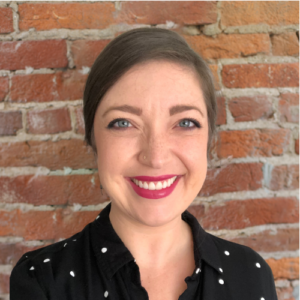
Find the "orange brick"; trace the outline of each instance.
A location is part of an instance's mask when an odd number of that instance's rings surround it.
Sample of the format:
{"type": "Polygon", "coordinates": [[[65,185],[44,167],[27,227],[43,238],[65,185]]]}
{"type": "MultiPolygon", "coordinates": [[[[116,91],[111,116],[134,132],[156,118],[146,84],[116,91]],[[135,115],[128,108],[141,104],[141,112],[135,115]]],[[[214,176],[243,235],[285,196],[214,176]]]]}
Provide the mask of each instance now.
{"type": "Polygon", "coordinates": [[[255,24],[260,24],[279,25],[279,26],[291,24],[299,24],[299,1],[221,1],[221,24],[224,26],[237,26],[255,24]]]}
{"type": "Polygon", "coordinates": [[[191,25],[208,24],[217,22],[217,6],[215,1],[175,1],[171,2],[165,1],[123,1],[121,4],[121,11],[117,13],[116,21],[119,22],[131,24],[163,24],[169,21],[171,21],[177,24],[187,24],[191,25]]]}
{"type": "Polygon", "coordinates": [[[54,74],[42,74],[20,75],[13,76],[10,97],[10,101],[17,102],[43,102],[61,100],[73,100],[82,99],[87,75],[83,75],[79,72],[73,71],[67,71],[65,72],[58,72],[54,74]]]}
{"type": "Polygon", "coordinates": [[[223,193],[239,191],[256,190],[262,187],[262,182],[263,176],[261,163],[241,163],[239,164],[232,164],[218,168],[208,170],[205,182],[200,192],[199,191],[199,196],[210,196],[219,193],[223,193]]]}
{"type": "Polygon", "coordinates": [[[48,30],[57,28],[80,29],[103,29],[114,23],[113,15],[115,11],[115,5],[111,2],[99,2],[95,3],[25,3],[19,4],[19,26],[20,30],[27,30],[30,28],[34,28],[37,30],[48,30]]]}
{"type": "Polygon", "coordinates": [[[77,69],[78,68],[82,68],[83,66],[90,67],[91,67],[96,59],[100,53],[110,41],[111,40],[98,40],[94,41],[88,40],[77,40],[72,43],[71,51],[73,56],[74,63],[77,69]]]}
{"type": "Polygon", "coordinates": [[[282,165],[278,166],[274,166],[271,173],[271,177],[270,181],[267,186],[272,190],[295,190],[299,188],[299,165],[282,165]]]}
{"type": "Polygon", "coordinates": [[[214,85],[216,90],[220,90],[220,82],[218,74],[218,65],[211,65],[210,63],[209,67],[212,73],[214,80],[214,85]]]}
{"type": "Polygon", "coordinates": [[[22,113],[19,111],[7,111],[5,112],[0,112],[0,136],[15,135],[17,131],[23,127],[22,122],[22,113]]]}
{"type": "Polygon", "coordinates": [[[292,198],[265,198],[261,199],[237,200],[227,201],[219,205],[211,205],[198,220],[204,228],[211,230],[230,229],[238,229],[266,224],[294,223],[298,223],[299,215],[298,211],[299,209],[298,199],[290,197],[292,198]]]}
{"type": "Polygon", "coordinates": [[[37,110],[32,110],[27,113],[27,117],[28,131],[30,133],[39,134],[64,132],[65,131],[69,131],[72,129],[70,116],[68,108],[57,108],[59,109],[37,110]]]}
{"type": "Polygon", "coordinates": [[[14,31],[13,26],[13,13],[11,8],[7,7],[0,7],[0,33],[9,33],[14,31]]]}
{"type": "Polygon", "coordinates": [[[223,97],[219,97],[215,100],[217,100],[217,114],[216,125],[219,125],[226,124],[226,113],[225,98],[223,97]]]}
{"type": "Polygon", "coordinates": [[[285,94],[281,94],[278,107],[280,121],[283,122],[299,123],[299,95],[297,94],[287,93],[285,94]]]}
{"type": "Polygon", "coordinates": [[[295,150],[296,154],[300,155],[299,154],[299,139],[298,139],[296,140],[295,141],[295,150]]]}
{"type": "Polygon", "coordinates": [[[3,101],[7,95],[9,90],[9,84],[8,77],[0,77],[0,101],[3,101]]]}
{"type": "Polygon", "coordinates": [[[298,56],[299,54],[299,43],[298,38],[295,32],[288,32],[281,34],[272,36],[271,40],[272,42],[272,51],[273,55],[280,56],[298,56]]]}
{"type": "Polygon", "coordinates": [[[231,65],[225,65],[222,70],[222,76],[224,85],[229,88],[243,88],[252,87],[256,88],[263,87],[298,87],[299,77],[299,67],[298,63],[288,63],[284,64],[253,64],[231,65]]]}
{"type": "Polygon", "coordinates": [[[270,51],[270,39],[268,34],[220,34],[216,37],[210,37],[203,35],[189,36],[185,36],[185,38],[192,48],[197,52],[203,57],[207,59],[231,58],[235,58],[253,55],[260,53],[268,54],[270,51]]]}
{"type": "Polygon", "coordinates": [[[248,129],[250,130],[237,131],[239,130],[231,131],[225,131],[219,132],[219,142],[217,145],[217,153],[219,158],[234,157],[244,157],[251,156],[249,157],[258,156],[275,156],[282,155],[286,150],[289,144],[290,130],[288,129],[264,129],[260,130],[256,129],[248,129]]]}
{"type": "Polygon", "coordinates": [[[0,167],[8,167],[35,166],[33,167],[43,166],[53,170],[61,170],[65,167],[69,167],[73,169],[78,169],[82,168],[91,169],[97,167],[93,151],[90,147],[87,147],[84,141],[77,139],[72,139],[68,140],[61,140],[56,142],[48,141],[33,141],[9,143],[0,143],[0,167]]]}
{"type": "Polygon", "coordinates": [[[299,278],[299,259],[298,257],[296,258],[284,258],[276,260],[276,259],[271,258],[266,260],[266,261],[269,265],[271,268],[273,273],[274,279],[285,279],[294,280],[299,278]]]}
{"type": "Polygon", "coordinates": [[[63,68],[68,65],[67,54],[66,42],[63,40],[46,40],[42,41],[28,41],[6,42],[0,42],[0,69],[12,70],[25,69],[25,67],[31,67],[36,69],[41,68],[63,68]]]}

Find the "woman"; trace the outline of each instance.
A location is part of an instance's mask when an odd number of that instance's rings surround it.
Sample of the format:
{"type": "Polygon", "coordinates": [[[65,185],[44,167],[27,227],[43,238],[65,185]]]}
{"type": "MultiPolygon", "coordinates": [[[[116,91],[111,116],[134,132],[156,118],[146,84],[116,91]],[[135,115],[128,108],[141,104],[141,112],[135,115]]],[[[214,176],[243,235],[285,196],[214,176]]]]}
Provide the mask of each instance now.
{"type": "Polygon", "coordinates": [[[210,72],[204,61],[194,52],[178,34],[167,30],[154,28],[143,28],[129,31],[117,37],[104,49],[95,62],[88,78],[84,95],[84,112],[87,143],[93,147],[97,159],[100,181],[112,201],[99,215],[96,220],[85,227],[83,231],[66,240],[24,255],[13,270],[11,280],[11,299],[129,299],[172,300],[176,299],[233,300],[272,300],[277,299],[271,270],[262,258],[251,249],[215,237],[205,232],[194,217],[186,211],[199,192],[204,182],[207,169],[207,153],[215,128],[216,109],[213,82],[210,72]]]}

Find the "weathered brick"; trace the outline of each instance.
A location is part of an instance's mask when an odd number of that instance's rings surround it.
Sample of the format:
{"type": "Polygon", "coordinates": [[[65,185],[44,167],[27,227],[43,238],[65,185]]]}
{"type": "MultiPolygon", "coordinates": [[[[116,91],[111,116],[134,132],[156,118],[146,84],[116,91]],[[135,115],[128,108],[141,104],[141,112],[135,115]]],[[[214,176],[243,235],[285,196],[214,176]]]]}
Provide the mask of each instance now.
{"type": "Polygon", "coordinates": [[[0,77],[0,102],[4,100],[7,95],[9,91],[9,84],[8,77],[0,77]]]}
{"type": "Polygon", "coordinates": [[[295,139],[295,150],[296,154],[300,155],[299,154],[299,137],[296,141],[295,139]]]}
{"type": "Polygon", "coordinates": [[[274,166],[271,172],[271,178],[269,183],[267,183],[268,188],[272,190],[291,190],[298,189],[299,187],[299,165],[281,165],[277,166],[274,166]]]}
{"type": "Polygon", "coordinates": [[[13,70],[24,69],[25,67],[40,68],[62,68],[68,66],[67,53],[66,42],[63,40],[44,40],[42,41],[28,41],[0,42],[0,69],[13,70]]]}
{"type": "Polygon", "coordinates": [[[220,82],[218,74],[218,65],[211,65],[210,63],[209,67],[212,73],[214,80],[214,84],[215,88],[217,91],[220,90],[220,82]]]}
{"type": "Polygon", "coordinates": [[[211,205],[198,220],[205,229],[213,230],[228,229],[238,229],[266,224],[297,223],[299,218],[299,204],[297,198],[267,198],[243,200],[235,200],[227,201],[219,205],[211,205]]]}
{"type": "Polygon", "coordinates": [[[221,24],[224,26],[237,26],[255,24],[260,24],[279,25],[279,26],[291,24],[299,24],[299,3],[296,1],[225,1],[221,3],[221,24]]]}
{"type": "Polygon", "coordinates": [[[247,246],[258,252],[268,252],[291,251],[296,251],[299,246],[299,228],[287,228],[285,229],[277,228],[275,229],[269,229],[249,235],[244,233],[240,236],[234,237],[235,238],[229,237],[224,237],[233,242],[247,246]]]}
{"type": "Polygon", "coordinates": [[[6,111],[4,112],[0,112],[0,136],[11,135],[15,135],[18,130],[22,128],[22,113],[19,111],[6,111]]]}
{"type": "Polygon", "coordinates": [[[34,28],[37,30],[48,30],[56,28],[81,29],[100,29],[105,28],[114,23],[113,15],[115,10],[115,5],[111,2],[105,2],[101,3],[24,3],[19,5],[19,26],[20,30],[27,30],[30,28],[34,28]]]}
{"type": "Polygon", "coordinates": [[[87,67],[91,67],[96,59],[100,53],[110,41],[111,40],[77,40],[72,43],[71,51],[73,56],[74,63],[77,68],[87,67]]]}
{"type": "Polygon", "coordinates": [[[297,300],[298,297],[295,298],[295,292],[293,287],[290,286],[288,287],[277,288],[276,286],[276,291],[278,299],[279,300],[297,300]]]}
{"type": "Polygon", "coordinates": [[[7,203],[25,203],[37,205],[65,205],[78,203],[82,205],[89,205],[102,203],[108,200],[107,195],[101,195],[100,188],[99,178],[98,174],[94,174],[90,175],[73,175],[59,176],[29,175],[13,177],[0,177],[0,186],[2,187],[0,191],[0,202],[7,203]]]}
{"type": "Polygon", "coordinates": [[[59,109],[37,110],[32,110],[27,113],[27,117],[28,131],[29,133],[40,134],[50,133],[51,134],[60,132],[69,131],[72,129],[71,124],[70,114],[68,108],[57,108],[59,109]]]}
{"type": "Polygon", "coordinates": [[[57,240],[63,238],[67,238],[80,231],[84,228],[84,226],[95,219],[99,211],[82,211],[74,212],[70,207],[65,209],[58,209],[54,211],[27,211],[25,212],[18,209],[17,210],[7,211],[0,210],[0,236],[18,236],[22,237],[26,240],[57,240]]]}
{"type": "Polygon", "coordinates": [[[291,279],[289,280],[298,279],[299,277],[299,258],[297,257],[295,258],[282,258],[277,260],[273,258],[268,259],[266,260],[269,265],[271,268],[273,273],[274,279],[280,279],[278,278],[285,279],[291,279]]]}
{"type": "Polygon", "coordinates": [[[185,36],[185,38],[192,48],[197,52],[203,57],[207,59],[234,58],[243,57],[253,55],[260,53],[268,54],[270,51],[270,39],[268,34],[220,34],[215,37],[210,37],[203,35],[185,36]]]}
{"type": "Polygon", "coordinates": [[[277,35],[273,35],[271,38],[272,44],[272,51],[273,55],[280,56],[298,56],[299,54],[299,43],[298,38],[295,32],[288,32],[281,34],[277,35]]]}
{"type": "Polygon", "coordinates": [[[82,107],[78,107],[75,109],[76,121],[76,132],[80,134],[85,134],[85,126],[83,114],[83,109],[82,107]]]}
{"type": "Polygon", "coordinates": [[[256,88],[263,87],[298,87],[299,77],[299,67],[298,63],[286,63],[284,64],[253,64],[231,65],[227,65],[223,66],[222,73],[223,83],[226,87],[231,88],[243,88],[252,87],[256,88]]]}
{"type": "Polygon", "coordinates": [[[278,105],[279,115],[280,121],[284,122],[299,123],[299,95],[297,94],[287,93],[285,94],[281,94],[278,105]]]}
{"type": "Polygon", "coordinates": [[[225,158],[230,156],[235,157],[245,157],[249,156],[251,157],[258,156],[278,156],[283,154],[286,150],[289,144],[290,130],[288,129],[250,129],[241,131],[237,130],[231,131],[225,131],[219,132],[219,140],[217,144],[217,154],[219,158],[225,158]]]}
{"type": "Polygon", "coordinates": [[[171,21],[177,24],[187,24],[191,25],[208,24],[217,22],[217,6],[215,1],[175,1],[171,2],[165,1],[142,1],[138,2],[134,1],[123,1],[121,4],[121,11],[117,13],[116,21],[131,24],[164,24],[169,21],[171,21]]]}
{"type": "Polygon", "coordinates": [[[10,97],[10,101],[21,102],[43,102],[59,100],[73,100],[82,99],[83,95],[83,92],[87,76],[75,71],[68,71],[66,72],[58,72],[54,74],[42,74],[20,75],[13,76],[10,97]]]}
{"type": "Polygon", "coordinates": [[[205,182],[199,194],[201,196],[206,196],[213,195],[218,193],[222,193],[239,191],[256,190],[262,187],[262,182],[263,176],[261,163],[242,163],[240,164],[232,164],[218,168],[208,170],[205,182]]]}
{"type": "Polygon", "coordinates": [[[13,32],[13,13],[11,8],[7,7],[0,7],[0,33],[8,33],[13,32]]]}
{"type": "Polygon", "coordinates": [[[73,169],[88,168],[97,168],[93,151],[90,147],[87,147],[84,141],[77,139],[71,139],[69,140],[61,140],[56,142],[48,141],[33,141],[9,143],[0,143],[0,166],[3,167],[32,166],[36,167],[39,166],[43,166],[53,170],[63,169],[65,166],[73,169]]]}
{"type": "Polygon", "coordinates": [[[231,113],[233,117],[235,122],[244,122],[257,120],[262,119],[267,119],[273,116],[274,112],[272,106],[272,102],[267,95],[259,95],[255,96],[247,97],[249,96],[231,98],[228,102],[228,106],[231,113]]]}
{"type": "Polygon", "coordinates": [[[8,294],[9,292],[9,281],[10,275],[8,274],[1,274],[0,272],[0,294],[8,294]]]}
{"type": "Polygon", "coordinates": [[[223,97],[218,97],[217,100],[217,114],[216,125],[219,125],[226,124],[226,113],[225,98],[223,97]]]}

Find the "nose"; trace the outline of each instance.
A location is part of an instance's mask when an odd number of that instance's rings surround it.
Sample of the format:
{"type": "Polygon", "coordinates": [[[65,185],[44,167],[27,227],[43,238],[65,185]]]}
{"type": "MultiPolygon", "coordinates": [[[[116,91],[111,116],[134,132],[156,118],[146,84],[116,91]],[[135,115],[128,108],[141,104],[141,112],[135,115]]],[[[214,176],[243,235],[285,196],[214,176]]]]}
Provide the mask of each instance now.
{"type": "Polygon", "coordinates": [[[147,134],[141,142],[142,144],[141,146],[142,150],[140,153],[139,158],[141,163],[155,169],[159,169],[164,167],[169,161],[171,157],[171,153],[170,149],[169,140],[166,134],[161,132],[158,130],[153,130],[147,134]]]}

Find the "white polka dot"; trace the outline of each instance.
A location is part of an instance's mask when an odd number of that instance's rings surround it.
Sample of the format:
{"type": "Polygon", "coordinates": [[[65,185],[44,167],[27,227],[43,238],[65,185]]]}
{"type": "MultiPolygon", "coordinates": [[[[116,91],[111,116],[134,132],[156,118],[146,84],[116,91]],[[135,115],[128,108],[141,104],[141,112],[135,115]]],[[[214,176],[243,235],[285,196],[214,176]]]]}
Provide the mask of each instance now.
{"type": "Polygon", "coordinates": [[[136,262],[136,259],[134,259],[134,262],[136,262]]]}
{"type": "Polygon", "coordinates": [[[67,243],[66,244],[65,242],[64,247],[66,247],[67,243]]]}
{"type": "Polygon", "coordinates": [[[263,297],[261,297],[260,300],[265,300],[265,298],[263,297]]]}
{"type": "Polygon", "coordinates": [[[75,275],[74,271],[70,271],[70,275],[73,277],[75,277],[75,275]]]}
{"type": "Polygon", "coordinates": [[[197,268],[196,270],[196,274],[197,274],[201,271],[200,268],[197,268]]]}
{"type": "Polygon", "coordinates": [[[35,269],[33,265],[30,269],[30,270],[34,270],[35,269]]]}
{"type": "Polygon", "coordinates": [[[28,258],[27,254],[25,257],[26,258],[28,258]]]}
{"type": "Polygon", "coordinates": [[[42,262],[46,263],[50,261],[50,259],[48,258],[46,259],[42,262]]]}
{"type": "Polygon", "coordinates": [[[259,264],[257,261],[256,266],[257,268],[261,268],[260,262],[259,264]]]}
{"type": "Polygon", "coordinates": [[[107,247],[106,249],[105,247],[101,249],[102,254],[103,253],[107,252],[107,247]]]}
{"type": "Polygon", "coordinates": [[[219,270],[222,274],[223,273],[223,269],[221,268],[219,268],[219,270]]]}
{"type": "Polygon", "coordinates": [[[73,239],[73,241],[76,241],[76,239],[73,239]]]}
{"type": "Polygon", "coordinates": [[[96,218],[96,220],[100,217],[99,214],[96,218]]]}
{"type": "Polygon", "coordinates": [[[229,251],[224,251],[225,255],[229,256],[230,255],[229,251]]]}
{"type": "Polygon", "coordinates": [[[109,294],[107,290],[106,292],[105,290],[104,297],[107,298],[109,294]]]}
{"type": "Polygon", "coordinates": [[[224,284],[224,280],[223,279],[219,279],[219,284],[223,285],[224,284]]]}

